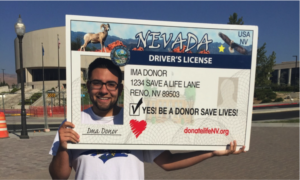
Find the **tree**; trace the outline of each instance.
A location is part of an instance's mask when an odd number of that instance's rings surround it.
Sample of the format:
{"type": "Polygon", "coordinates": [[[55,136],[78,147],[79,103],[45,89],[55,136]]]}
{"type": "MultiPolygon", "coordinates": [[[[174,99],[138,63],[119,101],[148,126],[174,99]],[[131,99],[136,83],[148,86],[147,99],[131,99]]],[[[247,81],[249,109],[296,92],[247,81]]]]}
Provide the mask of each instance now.
{"type": "Polygon", "coordinates": [[[237,13],[233,13],[233,15],[230,15],[229,20],[230,21],[226,24],[236,24],[243,25],[244,24],[243,17],[242,17],[238,19],[238,17],[237,13]]]}
{"type": "Polygon", "coordinates": [[[258,87],[265,87],[270,85],[271,84],[271,80],[269,79],[273,70],[273,66],[275,65],[276,54],[273,50],[272,54],[267,57],[266,54],[267,51],[265,50],[266,46],[266,43],[265,43],[261,46],[263,47],[258,48],[257,53],[257,62],[256,73],[255,86],[258,87]]]}
{"type": "Polygon", "coordinates": [[[0,82],[0,86],[9,86],[5,81],[4,82],[0,82]]]}
{"type": "Polygon", "coordinates": [[[71,43],[71,50],[76,50],[80,49],[80,48],[82,45],[83,44],[82,41],[81,37],[77,36],[74,42],[73,40],[71,43]]]}
{"type": "MultiPolygon", "coordinates": [[[[276,53],[273,51],[271,55],[268,57],[266,56],[266,52],[268,52],[264,49],[266,48],[266,43],[264,43],[261,47],[257,49],[257,64],[256,71],[255,86],[258,87],[265,87],[270,85],[271,84],[271,80],[269,80],[270,77],[273,70],[273,66],[275,65],[276,53]]],[[[237,13],[233,13],[233,15],[230,15],[228,24],[237,24],[242,25],[244,24],[243,17],[239,18],[238,17],[237,13]]]]}

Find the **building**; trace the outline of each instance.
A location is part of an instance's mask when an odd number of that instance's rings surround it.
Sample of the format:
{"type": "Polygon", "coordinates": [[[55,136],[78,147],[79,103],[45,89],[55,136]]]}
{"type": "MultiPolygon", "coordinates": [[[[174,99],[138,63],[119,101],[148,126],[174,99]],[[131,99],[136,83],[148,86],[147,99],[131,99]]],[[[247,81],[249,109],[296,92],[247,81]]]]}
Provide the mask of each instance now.
{"type": "MultiPolygon", "coordinates": [[[[58,84],[58,61],[59,59],[60,82],[61,88],[66,88],[66,48],[65,35],[66,31],[64,26],[62,27],[57,27],[49,28],[28,32],[24,35],[23,40],[23,59],[24,77],[25,85],[30,86],[34,89],[43,89],[43,68],[44,66],[44,71],[45,89],[57,88],[58,84]],[[59,50],[58,48],[58,37],[61,45],[59,50]],[[42,54],[42,44],[43,42],[44,53],[44,57],[42,54]]],[[[288,62],[283,62],[274,66],[271,79],[272,83],[279,84],[293,85],[298,84],[299,80],[299,62],[296,69],[295,61],[290,61],[288,62]]],[[[84,84],[85,80],[84,75],[86,74],[88,65],[97,57],[95,56],[84,56],[81,61],[81,72],[82,78],[81,83],[84,84]]],[[[18,83],[20,83],[20,70],[19,47],[19,41],[17,37],[14,41],[15,45],[15,67],[18,79],[18,83]]],[[[124,67],[121,67],[122,72],[124,67]]]]}
{"type": "MultiPolygon", "coordinates": [[[[55,27],[51,28],[43,29],[25,33],[23,38],[22,45],[24,76],[25,86],[32,86],[33,90],[34,88],[43,89],[43,59],[44,61],[44,71],[45,89],[51,89],[52,87],[56,88],[58,85],[58,58],[59,56],[60,72],[60,83],[62,86],[66,84],[66,63],[65,34],[65,27],[55,27]],[[58,38],[59,38],[61,45],[58,53],[58,38]],[[44,53],[44,57],[42,54],[42,44],[43,42],[44,53]]],[[[17,82],[20,83],[20,70],[19,47],[19,40],[17,37],[14,41],[15,47],[15,67],[17,75],[17,82]]]]}
{"type": "MultiPolygon", "coordinates": [[[[29,32],[25,33],[22,43],[23,62],[25,86],[30,87],[30,86],[34,89],[43,89],[43,66],[44,68],[44,74],[45,90],[48,90],[52,88],[57,88],[58,84],[58,61],[59,59],[60,82],[61,88],[66,88],[66,36],[66,32],[65,27],[53,27],[29,32]],[[58,50],[58,37],[60,43],[60,47],[58,50]],[[42,50],[42,44],[43,42],[44,53],[44,57],[42,50]]],[[[99,56],[84,56],[81,60],[81,83],[85,85],[86,79],[84,76],[87,72],[88,65],[99,56]]],[[[15,67],[17,75],[17,82],[20,83],[20,69],[19,46],[19,40],[17,37],[14,41],[15,49],[15,67]]],[[[122,72],[123,70],[122,66],[121,68],[122,72]]]]}
{"type": "Polygon", "coordinates": [[[278,84],[278,85],[282,84],[290,86],[299,85],[299,62],[296,63],[295,61],[289,61],[287,62],[283,62],[279,64],[276,64],[273,68],[272,77],[270,78],[272,83],[274,84],[278,84]]]}

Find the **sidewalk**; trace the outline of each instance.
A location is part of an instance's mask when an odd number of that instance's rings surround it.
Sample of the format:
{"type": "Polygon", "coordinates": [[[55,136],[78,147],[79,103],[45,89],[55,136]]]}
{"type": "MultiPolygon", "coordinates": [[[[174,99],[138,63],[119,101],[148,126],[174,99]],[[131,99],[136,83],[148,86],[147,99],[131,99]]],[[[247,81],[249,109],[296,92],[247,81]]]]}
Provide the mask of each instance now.
{"type": "MultiPolygon", "coordinates": [[[[0,160],[1,164],[0,169],[0,179],[51,179],[48,169],[49,163],[51,162],[52,156],[48,154],[56,133],[56,131],[52,131],[48,133],[41,132],[39,133],[28,132],[30,139],[19,139],[18,135],[21,133],[12,134],[12,133],[9,134],[9,138],[0,139],[0,160]]],[[[75,175],[73,172],[70,178],[74,179],[75,175]]]]}
{"type": "MultiPolygon", "coordinates": [[[[164,171],[154,164],[145,163],[145,175],[146,179],[299,179],[299,128],[295,127],[266,127],[269,123],[253,123],[251,134],[250,151],[244,154],[221,157],[215,157],[204,161],[192,167],[180,170],[168,172],[164,171]],[[256,124],[263,124],[263,127],[257,127],[256,124]]],[[[52,131],[48,133],[40,132],[29,132],[30,139],[20,140],[17,134],[10,133],[10,138],[6,138],[0,139],[0,162],[2,162],[0,168],[0,179],[51,179],[48,171],[48,167],[52,157],[48,153],[54,138],[56,131],[52,131]]],[[[70,179],[74,179],[75,175],[73,170],[70,179]]],[[[177,153],[181,151],[171,151],[177,153]]]]}

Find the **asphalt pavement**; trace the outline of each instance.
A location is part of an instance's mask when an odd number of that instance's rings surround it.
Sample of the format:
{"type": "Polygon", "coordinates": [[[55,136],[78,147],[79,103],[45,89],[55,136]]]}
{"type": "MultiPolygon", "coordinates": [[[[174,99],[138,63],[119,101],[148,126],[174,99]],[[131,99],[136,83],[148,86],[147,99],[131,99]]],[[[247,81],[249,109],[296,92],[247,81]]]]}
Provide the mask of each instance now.
{"type": "MultiPolygon", "coordinates": [[[[262,121],[258,123],[252,123],[250,146],[250,150],[246,153],[238,155],[233,155],[221,157],[213,157],[191,167],[180,170],[172,171],[165,171],[161,169],[155,164],[145,163],[145,175],[146,179],[299,179],[299,123],[265,123],[262,121]]],[[[9,133],[10,138],[0,138],[0,160],[1,164],[0,169],[0,179],[51,179],[48,170],[49,163],[51,162],[52,156],[48,154],[50,148],[57,131],[53,130],[49,132],[28,132],[30,139],[19,139],[20,132],[9,133]]],[[[43,123],[43,121],[33,118],[29,118],[27,122],[32,123],[38,122],[43,123]]],[[[47,122],[61,122],[63,118],[52,118],[47,122]]],[[[19,118],[9,118],[6,121],[19,121],[19,118]]],[[[73,170],[69,179],[74,179],[75,175],[73,170]]],[[[172,151],[172,153],[180,153],[183,151],[172,151]]]]}
{"type": "MultiPolygon", "coordinates": [[[[272,127],[258,126],[252,127],[251,134],[250,150],[244,154],[210,158],[194,166],[180,170],[172,171],[165,171],[161,169],[155,164],[145,163],[145,175],[146,179],[299,179],[299,123],[298,126],[290,127],[281,127],[283,126],[272,127]]],[[[29,132],[29,139],[19,139],[20,133],[10,133],[8,138],[4,138],[0,139],[0,160],[1,164],[0,169],[0,179],[51,179],[48,171],[48,167],[52,157],[48,153],[54,138],[56,131],[52,131],[47,133],[43,132],[29,132]]],[[[75,175],[73,170],[69,179],[74,179],[75,175]]],[[[180,153],[180,151],[172,151],[172,153],[180,153]]],[[[269,123],[254,123],[257,124],[271,124],[269,123]]]]}

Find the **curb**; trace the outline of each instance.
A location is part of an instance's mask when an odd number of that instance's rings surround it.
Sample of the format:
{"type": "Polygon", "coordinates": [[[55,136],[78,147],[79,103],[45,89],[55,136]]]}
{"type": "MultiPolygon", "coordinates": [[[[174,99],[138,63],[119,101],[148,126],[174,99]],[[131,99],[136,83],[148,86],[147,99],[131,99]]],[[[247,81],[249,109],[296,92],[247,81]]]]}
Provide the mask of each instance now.
{"type": "Polygon", "coordinates": [[[252,114],[256,114],[269,113],[283,112],[296,111],[300,111],[299,107],[293,107],[291,108],[284,108],[272,109],[268,109],[254,110],[253,109],[252,114]]]}
{"type": "Polygon", "coordinates": [[[253,105],[253,108],[266,107],[278,106],[293,105],[299,104],[299,102],[293,102],[289,103],[267,103],[259,105],[253,105]]]}
{"type": "Polygon", "coordinates": [[[277,123],[279,121],[287,121],[292,120],[299,119],[299,117],[294,117],[296,118],[292,118],[280,119],[276,119],[262,120],[257,120],[253,121],[252,119],[252,123],[260,123],[269,122],[273,122],[277,123]]]}
{"type": "MultiPolygon", "coordinates": [[[[41,121],[42,122],[28,122],[27,120],[26,124],[29,125],[33,125],[31,124],[36,125],[36,124],[39,125],[43,125],[46,123],[41,121]]],[[[21,125],[21,122],[7,122],[7,125],[21,125]]],[[[59,122],[47,122],[47,124],[56,124],[54,125],[58,124],[59,125],[63,122],[61,121],[59,122]]]]}
{"type": "MultiPolygon", "coordinates": [[[[32,132],[28,132],[29,139],[31,139],[31,137],[44,136],[55,136],[57,132],[57,130],[53,130],[49,132],[34,132],[36,133],[32,132]]],[[[21,132],[19,133],[9,133],[9,138],[14,138],[19,139],[20,134],[21,132]]]]}
{"type": "Polygon", "coordinates": [[[294,127],[299,128],[299,123],[252,123],[252,127],[294,127]]]}

